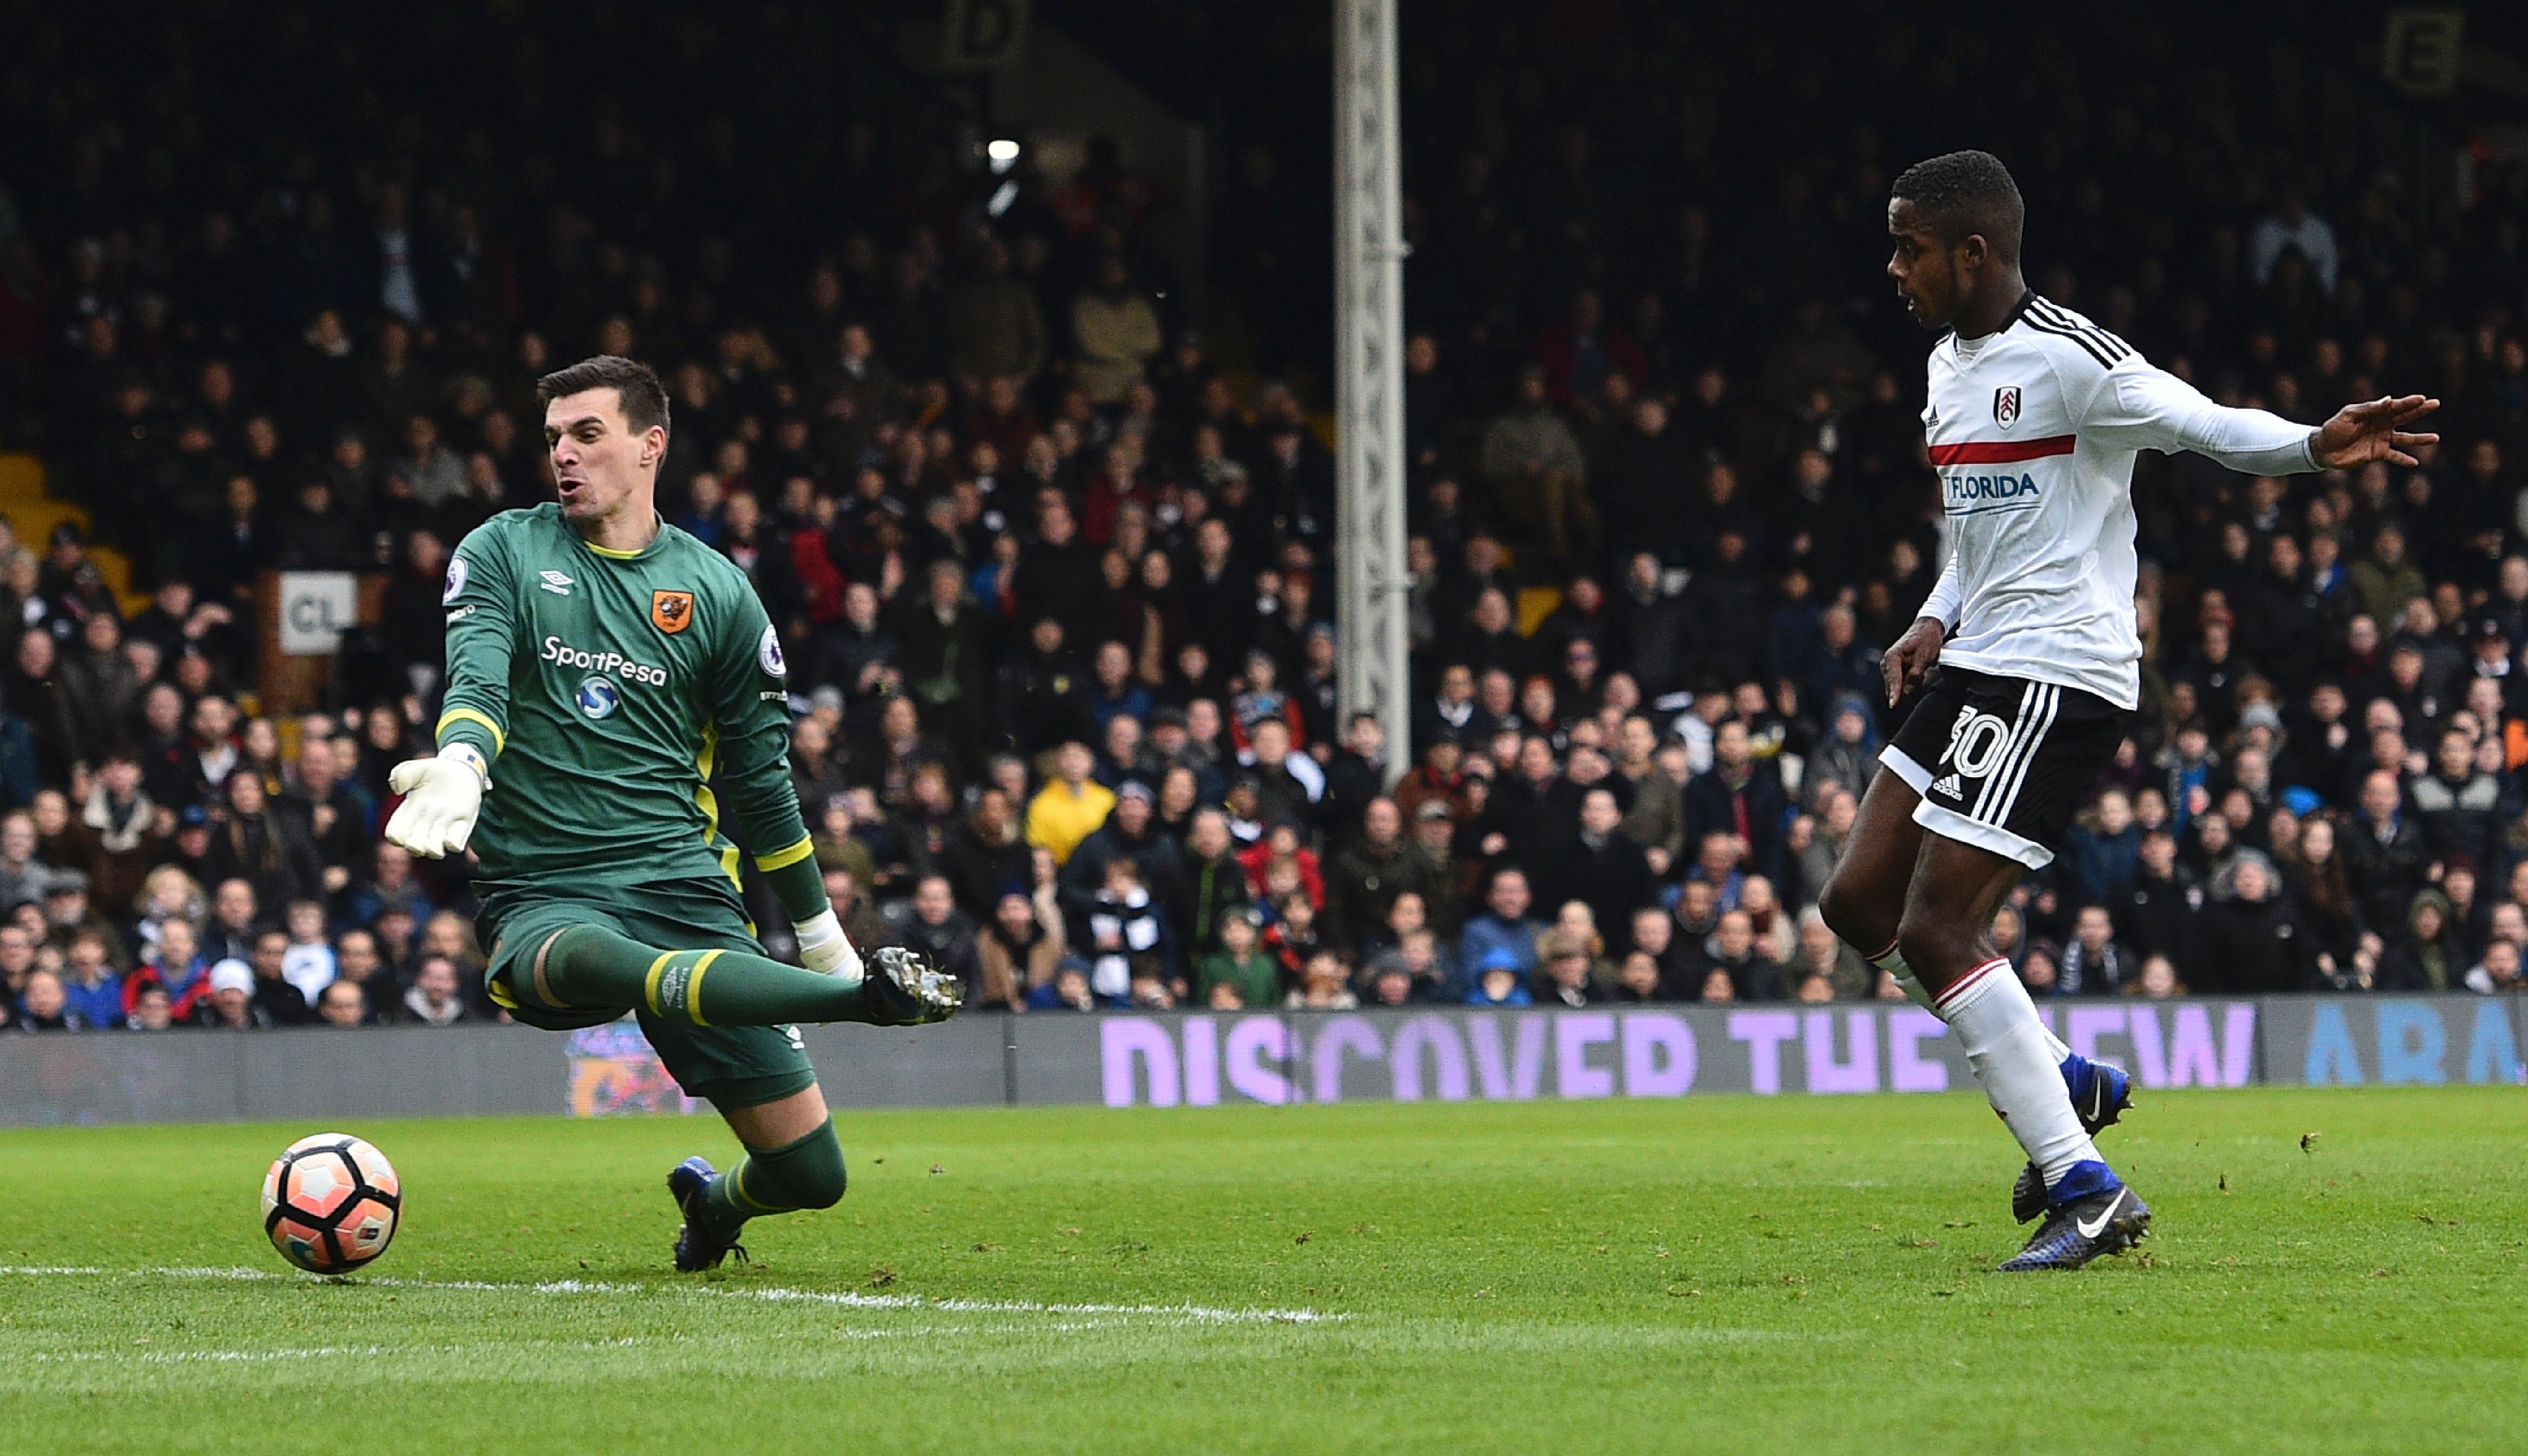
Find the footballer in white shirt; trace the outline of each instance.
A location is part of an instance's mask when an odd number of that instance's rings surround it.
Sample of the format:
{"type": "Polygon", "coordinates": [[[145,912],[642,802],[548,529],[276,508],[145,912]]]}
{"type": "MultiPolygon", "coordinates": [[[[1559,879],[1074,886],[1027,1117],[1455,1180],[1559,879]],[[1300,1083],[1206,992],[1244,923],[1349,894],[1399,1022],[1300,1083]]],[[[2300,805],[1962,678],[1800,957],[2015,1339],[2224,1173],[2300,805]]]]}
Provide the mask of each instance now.
{"type": "Polygon", "coordinates": [[[2130,482],[2138,450],[2195,450],[2245,474],[2275,475],[2414,460],[2409,451],[2439,439],[2404,429],[2439,404],[2418,394],[2349,405],[2318,428],[2214,403],[2089,320],[2031,292],[2020,267],[2024,202],[2005,166],[1988,152],[1962,150],[1920,163],[1896,179],[1888,210],[1892,277],[1911,315],[1940,336],[1929,356],[1925,439],[1943,493],[1951,552],[1929,599],[1882,662],[1891,706],[1908,691],[1926,689],[1886,749],[1819,908],[1833,929],[1952,1028],[1988,1098],[2028,1156],[2012,1200],[2019,1221],[2045,1220],[2005,1271],[2070,1269],[2129,1248],[2148,1231],[2149,1210],[2100,1157],[2091,1138],[2130,1105],[2123,1071],[2074,1055],[2049,1032],[1989,933],[1996,910],[2026,870],[2048,865],[2085,792],[2117,752],[2138,698],[2135,528],[2130,482]]]}

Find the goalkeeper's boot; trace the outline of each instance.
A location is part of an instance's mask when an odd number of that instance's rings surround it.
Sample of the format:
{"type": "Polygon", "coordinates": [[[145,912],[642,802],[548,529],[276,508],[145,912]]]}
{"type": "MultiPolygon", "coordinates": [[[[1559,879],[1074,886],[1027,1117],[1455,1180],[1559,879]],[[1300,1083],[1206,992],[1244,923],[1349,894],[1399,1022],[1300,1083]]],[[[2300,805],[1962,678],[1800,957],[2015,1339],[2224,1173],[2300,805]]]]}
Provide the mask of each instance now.
{"type": "Polygon", "coordinates": [[[2080,1269],[2098,1257],[2121,1253],[2138,1243],[2148,1232],[2151,1211],[2100,1162],[2076,1163],[2058,1185],[2045,1220],[2020,1253],[1999,1266],[2000,1273],[2080,1269]]]}
{"type": "Polygon", "coordinates": [[[676,1272],[701,1272],[715,1268],[732,1252],[745,1262],[746,1252],[736,1239],[734,1228],[724,1236],[709,1234],[704,1214],[704,1197],[718,1175],[709,1161],[696,1155],[680,1163],[668,1175],[667,1186],[683,1218],[674,1246],[673,1261],[676,1272]]]}
{"type": "Polygon", "coordinates": [[[920,1025],[945,1020],[959,1012],[965,989],[958,978],[931,967],[918,953],[903,947],[882,947],[868,955],[865,988],[883,1017],[876,1025],[920,1025]]]}
{"type": "MultiPolygon", "coordinates": [[[[2099,1131],[2114,1124],[2132,1105],[2130,1076],[2119,1067],[2074,1054],[2060,1065],[2073,1106],[2084,1133],[2094,1138],[2099,1131]]],[[[2025,1166],[2012,1191],[2012,1212],[2017,1222],[2026,1223],[2047,1211],[2047,1191],[2033,1162],[2025,1166]]]]}

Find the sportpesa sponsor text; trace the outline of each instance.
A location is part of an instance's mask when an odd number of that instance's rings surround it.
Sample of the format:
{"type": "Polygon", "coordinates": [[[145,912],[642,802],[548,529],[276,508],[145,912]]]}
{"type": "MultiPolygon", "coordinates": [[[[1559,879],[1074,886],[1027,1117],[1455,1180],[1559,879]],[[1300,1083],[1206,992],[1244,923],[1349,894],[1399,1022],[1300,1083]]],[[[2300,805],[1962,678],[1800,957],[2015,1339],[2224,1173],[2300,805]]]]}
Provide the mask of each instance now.
{"type": "Polygon", "coordinates": [[[559,666],[618,676],[628,681],[652,685],[665,685],[667,669],[634,661],[615,650],[596,651],[576,648],[563,643],[555,636],[547,636],[542,642],[541,658],[559,666]]]}

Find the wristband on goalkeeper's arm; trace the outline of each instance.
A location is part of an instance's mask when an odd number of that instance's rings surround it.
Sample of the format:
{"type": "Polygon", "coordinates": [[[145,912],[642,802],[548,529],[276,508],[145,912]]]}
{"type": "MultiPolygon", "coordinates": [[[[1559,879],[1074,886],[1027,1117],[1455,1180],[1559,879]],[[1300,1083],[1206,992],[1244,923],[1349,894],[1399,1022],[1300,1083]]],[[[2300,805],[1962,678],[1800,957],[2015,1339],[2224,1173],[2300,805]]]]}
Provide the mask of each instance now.
{"type": "Polygon", "coordinates": [[[756,858],[757,867],[791,918],[803,964],[814,970],[855,982],[863,976],[862,961],[843,930],[824,886],[821,868],[814,854],[812,843],[804,834],[794,845],[756,858]]]}
{"type": "Polygon", "coordinates": [[[829,907],[816,915],[793,923],[802,962],[809,969],[832,976],[847,983],[857,983],[866,977],[861,958],[844,931],[834,910],[829,907]]]}
{"type": "Polygon", "coordinates": [[[491,785],[488,760],[482,753],[470,743],[458,740],[448,743],[440,749],[436,757],[463,762],[474,770],[483,788],[488,790],[491,785]]]}

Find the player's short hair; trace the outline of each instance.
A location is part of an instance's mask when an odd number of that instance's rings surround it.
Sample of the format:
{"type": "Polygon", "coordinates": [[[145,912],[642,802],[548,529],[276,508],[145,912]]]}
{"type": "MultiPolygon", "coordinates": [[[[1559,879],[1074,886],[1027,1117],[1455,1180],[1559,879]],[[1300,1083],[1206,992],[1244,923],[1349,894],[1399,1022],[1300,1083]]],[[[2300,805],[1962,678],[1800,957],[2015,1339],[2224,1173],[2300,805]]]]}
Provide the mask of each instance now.
{"type": "Polygon", "coordinates": [[[2005,256],[2016,257],[2025,217],[2024,198],[2004,164],[1993,153],[1962,149],[1919,162],[1899,175],[1891,188],[1891,196],[1912,202],[1919,217],[1946,242],[1953,243],[1979,233],[2005,256]]]}
{"type": "Polygon", "coordinates": [[[611,388],[617,390],[620,407],[631,430],[638,435],[655,426],[666,431],[670,426],[669,398],[659,378],[648,365],[621,356],[598,355],[541,377],[537,385],[538,400],[543,404],[593,389],[611,388]]]}

